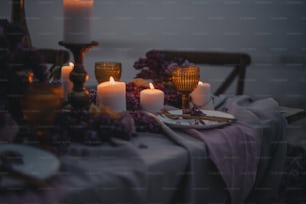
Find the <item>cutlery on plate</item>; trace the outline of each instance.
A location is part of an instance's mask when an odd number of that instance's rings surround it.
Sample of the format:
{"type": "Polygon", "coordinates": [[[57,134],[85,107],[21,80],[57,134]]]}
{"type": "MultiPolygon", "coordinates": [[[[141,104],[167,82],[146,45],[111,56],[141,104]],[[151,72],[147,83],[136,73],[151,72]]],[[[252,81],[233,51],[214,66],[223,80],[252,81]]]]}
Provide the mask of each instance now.
{"type": "Polygon", "coordinates": [[[164,111],[161,113],[160,114],[165,116],[169,118],[170,119],[181,119],[179,118],[188,119],[206,120],[221,122],[232,122],[236,119],[222,117],[216,116],[212,116],[204,115],[198,116],[187,114],[174,114],[168,112],[168,111],[164,111]]]}

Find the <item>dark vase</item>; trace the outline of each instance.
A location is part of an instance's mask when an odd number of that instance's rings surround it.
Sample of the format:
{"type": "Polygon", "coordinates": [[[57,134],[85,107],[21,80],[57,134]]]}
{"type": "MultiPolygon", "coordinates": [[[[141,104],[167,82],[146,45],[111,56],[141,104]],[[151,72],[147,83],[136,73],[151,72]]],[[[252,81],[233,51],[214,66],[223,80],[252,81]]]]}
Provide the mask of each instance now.
{"type": "Polygon", "coordinates": [[[11,22],[18,25],[23,29],[24,35],[22,41],[24,48],[31,48],[32,46],[32,44],[28,29],[26,19],[25,13],[24,0],[11,0],[12,5],[11,18],[11,22]]]}
{"type": "MultiPolygon", "coordinates": [[[[25,63],[17,62],[14,57],[9,63],[15,67],[11,67],[12,72],[10,73],[8,89],[9,91],[9,95],[13,95],[8,97],[8,108],[10,112],[13,117],[19,124],[23,124],[23,116],[22,111],[20,105],[20,98],[23,93],[24,84],[19,80],[22,78],[19,74],[23,75],[28,71],[22,72],[17,73],[13,70],[18,69],[23,69],[25,63]]],[[[11,0],[11,23],[16,25],[22,29],[22,36],[20,41],[19,39],[16,45],[14,42],[10,45],[10,51],[13,56],[17,55],[21,52],[18,45],[21,43],[23,48],[32,48],[32,44],[27,25],[25,13],[24,0],[11,0]]]]}

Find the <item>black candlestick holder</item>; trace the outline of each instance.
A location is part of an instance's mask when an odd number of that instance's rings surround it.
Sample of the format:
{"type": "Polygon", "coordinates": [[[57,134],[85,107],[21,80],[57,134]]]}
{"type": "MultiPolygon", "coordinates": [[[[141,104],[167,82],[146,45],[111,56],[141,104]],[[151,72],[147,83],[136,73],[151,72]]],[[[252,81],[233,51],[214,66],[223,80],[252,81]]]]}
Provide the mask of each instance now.
{"type": "Polygon", "coordinates": [[[89,94],[88,90],[84,87],[84,84],[88,75],[84,67],[84,60],[85,52],[89,50],[91,48],[98,45],[98,42],[94,41],[90,43],[72,43],[61,41],[60,40],[59,45],[63,46],[71,51],[73,55],[74,59],[74,68],[70,74],[70,79],[73,83],[73,87],[72,91],[68,97],[68,101],[72,106],[73,108],[77,109],[86,108],[89,104],[89,94]]]}

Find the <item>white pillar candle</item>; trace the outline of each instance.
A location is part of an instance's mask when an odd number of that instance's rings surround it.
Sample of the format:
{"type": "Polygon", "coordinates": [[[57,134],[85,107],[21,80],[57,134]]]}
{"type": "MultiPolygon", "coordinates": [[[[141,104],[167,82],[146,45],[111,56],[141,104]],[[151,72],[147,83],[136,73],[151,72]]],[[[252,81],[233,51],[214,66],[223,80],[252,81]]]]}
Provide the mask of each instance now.
{"type": "Polygon", "coordinates": [[[209,102],[211,97],[211,93],[210,92],[211,88],[209,83],[206,83],[199,81],[198,85],[193,91],[190,95],[192,100],[192,103],[197,106],[201,107],[206,106],[209,102]]]}
{"type": "Polygon", "coordinates": [[[65,0],[63,1],[64,7],[64,40],[65,42],[74,43],[87,43],[91,42],[91,16],[92,12],[93,0],[65,0]]]}
{"type": "Polygon", "coordinates": [[[97,86],[97,98],[96,102],[99,106],[101,104],[109,107],[118,112],[121,112],[126,110],[126,86],[125,82],[122,82],[114,81],[113,77],[110,77],[110,81],[101,83],[97,86]]]}
{"type": "Polygon", "coordinates": [[[65,66],[62,66],[61,71],[61,78],[62,84],[64,91],[64,100],[67,101],[68,99],[68,97],[71,92],[73,87],[73,83],[70,79],[70,74],[74,67],[74,64],[70,62],[69,65],[65,66]]]}
{"type": "Polygon", "coordinates": [[[164,104],[164,92],[158,89],[155,89],[152,83],[150,83],[150,89],[145,89],[140,92],[140,104],[142,109],[146,111],[153,112],[158,112],[163,108],[164,104]]]}

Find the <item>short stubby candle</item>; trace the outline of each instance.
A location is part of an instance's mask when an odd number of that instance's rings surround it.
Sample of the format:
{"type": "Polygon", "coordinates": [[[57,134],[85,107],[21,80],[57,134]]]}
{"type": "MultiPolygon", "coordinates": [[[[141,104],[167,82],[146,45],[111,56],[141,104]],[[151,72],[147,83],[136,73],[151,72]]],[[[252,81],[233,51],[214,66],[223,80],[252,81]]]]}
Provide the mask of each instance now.
{"type": "Polygon", "coordinates": [[[205,106],[209,103],[211,96],[211,92],[210,94],[211,87],[209,83],[206,83],[199,81],[197,86],[190,95],[192,100],[192,103],[197,106],[201,107],[205,106]]]}
{"type": "Polygon", "coordinates": [[[74,67],[74,64],[70,62],[69,65],[65,66],[62,66],[61,71],[61,80],[64,91],[64,100],[66,101],[68,100],[68,96],[71,92],[73,87],[73,84],[71,80],[70,79],[70,74],[72,71],[74,67]]]}
{"type": "Polygon", "coordinates": [[[140,103],[142,110],[155,113],[160,111],[163,108],[164,104],[164,92],[158,89],[155,89],[152,83],[149,83],[150,87],[149,89],[145,89],[140,92],[140,103]]]}
{"type": "Polygon", "coordinates": [[[94,3],[93,0],[63,0],[64,10],[64,41],[70,43],[90,43],[91,41],[91,19],[93,3],[94,3]]]}
{"type": "Polygon", "coordinates": [[[97,97],[96,101],[97,105],[104,105],[109,107],[118,112],[126,111],[126,84],[125,82],[121,82],[115,81],[113,77],[110,77],[110,81],[101,83],[97,86],[97,97]]]}

